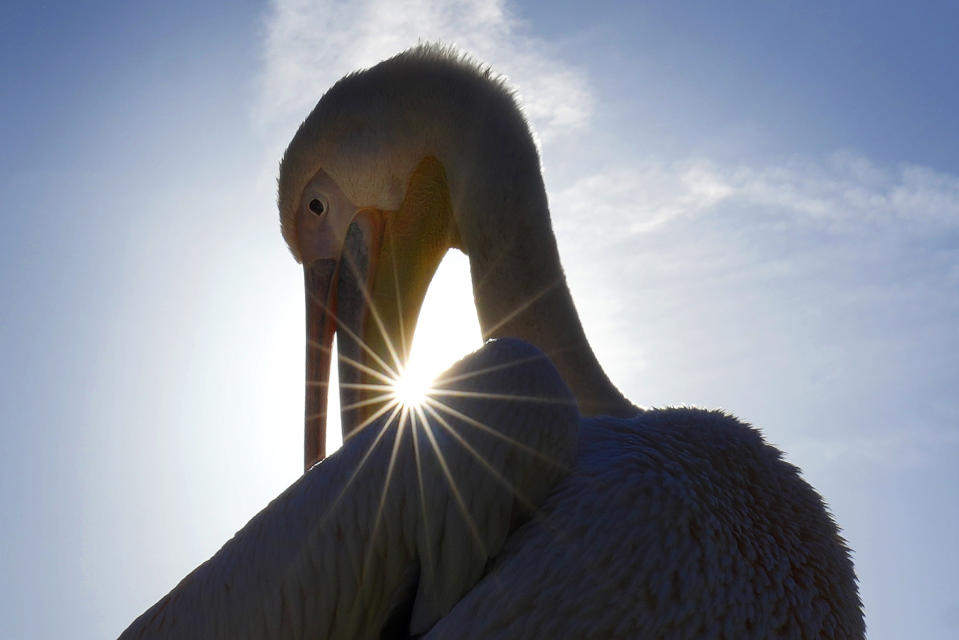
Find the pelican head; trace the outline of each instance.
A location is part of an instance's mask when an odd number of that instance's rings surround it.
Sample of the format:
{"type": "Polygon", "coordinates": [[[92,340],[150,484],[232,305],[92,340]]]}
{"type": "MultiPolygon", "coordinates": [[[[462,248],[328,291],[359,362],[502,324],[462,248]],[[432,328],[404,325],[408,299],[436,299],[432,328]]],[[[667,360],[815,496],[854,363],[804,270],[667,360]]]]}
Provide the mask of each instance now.
{"type": "MultiPolygon", "coordinates": [[[[476,306],[484,338],[510,335],[526,339],[549,353],[563,373],[563,353],[588,349],[568,293],[556,250],[536,147],[526,121],[510,90],[488,70],[447,48],[425,44],[341,80],[324,95],[296,133],[281,161],[278,198],[283,235],[294,257],[303,265],[306,289],[307,338],[306,466],[323,458],[331,344],[337,332],[343,433],[346,437],[375,409],[376,387],[403,370],[421,304],[433,275],[448,248],[459,248],[469,255],[476,306]],[[572,313],[572,323],[563,336],[545,326],[572,313]],[[562,309],[549,313],[549,304],[562,309]]],[[[583,409],[608,399],[577,384],[576,374],[564,375],[583,409]]],[[[613,402],[626,403],[617,392],[613,402]]]]}

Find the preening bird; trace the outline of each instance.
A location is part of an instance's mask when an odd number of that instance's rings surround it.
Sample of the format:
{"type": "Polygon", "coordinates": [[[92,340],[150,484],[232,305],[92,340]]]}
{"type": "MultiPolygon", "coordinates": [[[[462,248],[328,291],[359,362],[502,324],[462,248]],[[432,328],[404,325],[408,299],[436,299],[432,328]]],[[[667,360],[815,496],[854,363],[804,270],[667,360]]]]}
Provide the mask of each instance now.
{"type": "Polygon", "coordinates": [[[426,44],[343,79],[329,89],[295,134],[280,165],[279,200],[283,236],[304,268],[308,310],[306,465],[322,459],[330,344],[337,331],[344,431],[348,434],[361,427],[373,410],[384,369],[401,370],[427,285],[445,252],[454,247],[468,255],[475,305],[484,339],[516,336],[544,350],[568,384],[582,415],[576,463],[527,525],[512,534],[486,576],[430,631],[430,637],[686,637],[723,634],[732,637],[858,637],[865,631],[850,555],[820,497],[757,431],[722,413],[682,409],[639,411],[611,383],[588,345],[559,262],[536,145],[512,92],[488,70],[450,50],[426,44]]]}
{"type": "MultiPolygon", "coordinates": [[[[411,533],[396,536],[409,555],[394,563],[388,543],[358,541],[355,545],[383,543],[364,565],[357,548],[343,570],[304,600],[288,606],[273,570],[257,573],[265,598],[234,601],[230,591],[217,602],[225,612],[261,606],[279,636],[304,637],[313,609],[337,613],[362,585],[376,602],[389,602],[389,615],[377,613],[355,637],[377,637],[380,631],[437,638],[863,637],[865,624],[849,552],[821,498],[756,430],[723,413],[690,409],[641,410],[625,399],[607,377],[588,345],[559,262],[536,146],[513,94],[491,71],[448,49],[425,44],[337,82],[298,129],[280,163],[279,204],[283,237],[304,270],[307,307],[306,482],[327,472],[341,478],[389,421],[389,383],[403,370],[424,294],[443,255],[453,247],[468,255],[476,310],[484,339],[517,339],[515,359],[476,369],[499,390],[491,395],[504,402],[564,396],[554,388],[532,392],[510,380],[510,362],[520,367],[544,351],[568,389],[579,411],[568,444],[546,451],[512,436],[495,441],[527,453],[522,463],[539,461],[535,476],[560,468],[534,491],[509,480],[517,461],[478,462],[484,452],[462,444],[458,480],[433,470],[451,493],[483,501],[490,476],[536,514],[522,525],[514,516],[518,509],[489,508],[486,519],[469,524],[468,511],[420,495],[420,519],[449,526],[452,536],[441,558],[427,542],[409,551],[411,533]],[[344,449],[322,463],[333,335],[337,336],[344,449]],[[468,542],[488,535],[491,541],[482,570],[460,558],[484,558],[468,542]],[[447,592],[430,587],[445,580],[460,586],[447,592]],[[479,533],[462,536],[462,522],[479,533]]],[[[268,565],[275,556],[306,576],[324,569],[304,557],[335,558],[341,535],[327,532],[327,538],[289,549],[276,534],[251,537],[268,565]]],[[[474,393],[455,386],[437,383],[433,399],[414,412],[424,421],[457,418],[466,430],[500,426],[455,407],[474,393]]],[[[412,512],[381,509],[372,526],[364,509],[356,531],[406,531],[412,512]]],[[[383,463],[395,474],[413,477],[423,460],[400,456],[365,461],[364,475],[383,463]]],[[[551,425],[535,424],[535,411],[514,426],[553,433],[565,417],[542,414],[551,425]]],[[[283,511],[309,518],[320,501],[293,500],[283,511]]],[[[359,477],[337,496],[338,502],[363,501],[359,477]]],[[[413,426],[408,433],[452,430],[413,426]]],[[[215,573],[216,557],[198,570],[215,573]]],[[[372,487],[382,491],[383,479],[376,475],[372,487]]],[[[402,487],[427,487],[412,480],[402,487]]],[[[542,406],[567,406],[552,400],[542,406]]]]}

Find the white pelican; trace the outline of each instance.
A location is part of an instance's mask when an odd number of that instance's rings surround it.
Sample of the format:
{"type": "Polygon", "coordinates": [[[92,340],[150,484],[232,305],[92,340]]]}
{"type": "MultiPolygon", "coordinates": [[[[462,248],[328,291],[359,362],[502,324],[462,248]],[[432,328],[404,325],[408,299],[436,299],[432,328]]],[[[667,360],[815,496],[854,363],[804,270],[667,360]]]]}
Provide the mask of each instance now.
{"type": "Polygon", "coordinates": [[[446,250],[457,247],[469,257],[475,305],[484,338],[517,337],[536,345],[550,357],[573,394],[582,415],[576,464],[541,507],[536,518],[512,535],[488,574],[432,629],[417,621],[409,631],[439,638],[779,637],[862,637],[865,629],[850,555],[820,497],[757,431],[722,413],[685,409],[639,411],[609,382],[588,344],[559,263],[537,151],[527,124],[510,90],[486,69],[449,49],[425,44],[341,80],[325,94],[295,134],[281,162],[278,196],[283,235],[294,257],[304,265],[308,310],[306,466],[322,458],[330,346],[337,330],[344,433],[354,432],[375,408],[375,389],[386,369],[402,370],[427,285],[446,250]]]}
{"type": "Polygon", "coordinates": [[[135,622],[124,637],[380,637],[424,634],[428,638],[864,637],[864,622],[850,555],[820,497],[757,431],[722,413],[687,409],[639,411],[610,383],[589,347],[560,267],[535,145],[513,95],[491,72],[446,49],[422,45],[334,84],[298,130],[280,164],[279,201],[283,235],[305,273],[308,324],[306,466],[324,458],[326,393],[333,333],[338,335],[344,431],[350,436],[341,451],[312,469],[214,556],[135,622]],[[406,445],[370,449],[383,428],[384,384],[402,369],[424,293],[442,256],[453,246],[468,254],[478,317],[485,338],[520,338],[547,352],[583,415],[569,430],[559,383],[523,342],[506,341],[507,367],[500,351],[450,379],[485,380],[493,400],[552,396],[554,414],[493,410],[479,406],[461,410],[456,403],[474,396],[451,389],[427,406],[431,416],[456,417],[462,427],[423,429],[448,433],[493,427],[508,434],[482,446],[436,447],[456,461],[427,470],[406,445]],[[517,509],[504,505],[513,502],[539,504],[535,517],[507,535],[517,509]],[[544,387],[521,385],[508,371],[529,365],[544,387]],[[392,508],[393,497],[418,493],[417,509],[392,508]],[[383,489],[392,474],[399,489],[383,489]],[[344,531],[335,517],[355,524],[344,531]],[[249,556],[252,570],[239,569],[249,556]]]}

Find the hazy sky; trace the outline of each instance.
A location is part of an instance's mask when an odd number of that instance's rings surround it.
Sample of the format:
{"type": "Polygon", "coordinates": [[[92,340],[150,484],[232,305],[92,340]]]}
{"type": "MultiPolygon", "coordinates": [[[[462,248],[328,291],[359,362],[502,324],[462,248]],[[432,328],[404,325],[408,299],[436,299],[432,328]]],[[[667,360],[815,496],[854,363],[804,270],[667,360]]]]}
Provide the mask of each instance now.
{"type": "MultiPolygon", "coordinates": [[[[427,38],[456,43],[509,76],[538,135],[561,255],[588,334],[613,381],[637,404],[721,407],[760,428],[824,495],[854,550],[871,638],[953,638],[959,635],[959,498],[959,92],[959,9],[950,3],[744,2],[732,8],[700,3],[533,2],[360,0],[352,2],[5,3],[0,11],[0,212],[0,406],[3,410],[0,470],[0,638],[112,638],[298,476],[302,452],[303,307],[300,271],[281,242],[274,199],[276,162],[297,125],[332,81],[427,38]]],[[[453,255],[429,298],[416,348],[452,358],[476,343],[465,290],[466,260],[453,255]]]]}

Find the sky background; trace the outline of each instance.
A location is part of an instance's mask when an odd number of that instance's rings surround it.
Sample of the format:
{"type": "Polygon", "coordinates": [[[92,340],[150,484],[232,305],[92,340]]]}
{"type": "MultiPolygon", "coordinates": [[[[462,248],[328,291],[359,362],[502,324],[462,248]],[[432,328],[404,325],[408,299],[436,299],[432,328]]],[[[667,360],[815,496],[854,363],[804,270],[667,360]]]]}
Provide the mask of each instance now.
{"type": "MultiPolygon", "coordinates": [[[[5,2],[0,10],[0,429],[0,638],[113,638],[299,475],[302,455],[303,311],[301,273],[281,241],[275,204],[276,163],[298,124],[333,80],[428,38],[451,42],[492,64],[515,87],[538,136],[560,253],[588,336],[612,379],[637,405],[720,407],[761,428],[826,498],[853,550],[871,639],[959,637],[959,391],[959,74],[959,11],[954,3],[796,2],[686,3],[431,1],[281,2],[5,2]]],[[[478,345],[469,303],[466,258],[451,254],[428,297],[415,348],[423,361],[439,368],[478,345]]]]}

